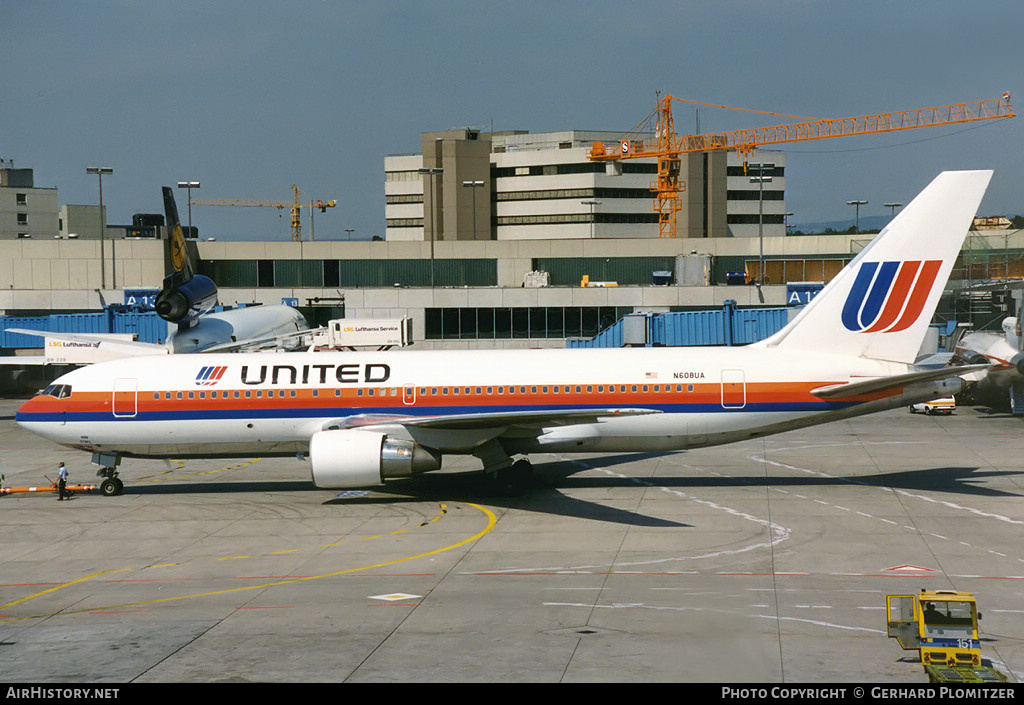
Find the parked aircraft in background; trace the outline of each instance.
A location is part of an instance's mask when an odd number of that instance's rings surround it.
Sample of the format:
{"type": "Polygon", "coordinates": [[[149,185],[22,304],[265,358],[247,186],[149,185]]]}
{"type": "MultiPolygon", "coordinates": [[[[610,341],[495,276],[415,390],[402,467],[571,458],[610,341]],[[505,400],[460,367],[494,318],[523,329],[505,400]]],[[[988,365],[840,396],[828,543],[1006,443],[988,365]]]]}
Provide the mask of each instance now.
{"type": "MultiPolygon", "coordinates": [[[[290,350],[299,347],[299,334],[310,330],[310,326],[302,314],[292,307],[283,305],[258,305],[214,311],[218,304],[218,290],[213,281],[206,276],[195,273],[189,257],[172,189],[163,186],[163,197],[171,251],[172,271],[164,280],[162,288],[156,298],[155,309],[159,316],[175,327],[162,344],[125,340],[126,336],[53,332],[15,328],[10,328],[9,332],[46,337],[48,347],[55,344],[95,346],[89,359],[115,359],[126,356],[219,351],[227,351],[247,346],[281,344],[290,350]]],[[[10,358],[12,364],[47,364],[51,362],[46,356],[10,358]]]]}
{"type": "Polygon", "coordinates": [[[1007,316],[1001,323],[1002,332],[978,331],[963,336],[956,346],[952,358],[953,364],[992,364],[998,366],[987,373],[970,391],[974,400],[996,407],[1003,407],[1012,403],[1011,394],[1020,398],[1024,397],[1024,354],[1021,350],[1020,318],[1007,316]]]}
{"type": "Polygon", "coordinates": [[[265,305],[212,312],[216,305],[218,292],[215,283],[204,275],[196,274],[189,259],[173,192],[170,187],[162,187],[166,218],[170,234],[171,259],[173,270],[164,280],[162,290],[156,297],[155,310],[165,320],[178,326],[168,339],[167,345],[172,352],[200,352],[234,347],[241,342],[276,339],[310,328],[306,319],[292,307],[283,305],[265,305]]]}
{"type": "MultiPolygon", "coordinates": [[[[439,468],[445,454],[472,454],[505,485],[521,486],[530,476],[530,462],[514,456],[538,453],[669,451],[728,443],[909,405],[960,391],[966,383],[961,376],[989,368],[989,363],[920,371],[913,364],[957,255],[991,177],[990,171],[943,172],[911,203],[781,331],[758,343],[743,347],[260,353],[184,355],[158,359],[148,356],[98,364],[69,373],[18,409],[15,420],[24,428],[60,444],[92,452],[94,461],[109,470],[104,493],[119,492],[116,468],[122,457],[203,458],[296,455],[309,458],[314,483],[323,488],[363,487],[439,468]]],[[[190,298],[209,298],[200,286],[190,298]]]]}

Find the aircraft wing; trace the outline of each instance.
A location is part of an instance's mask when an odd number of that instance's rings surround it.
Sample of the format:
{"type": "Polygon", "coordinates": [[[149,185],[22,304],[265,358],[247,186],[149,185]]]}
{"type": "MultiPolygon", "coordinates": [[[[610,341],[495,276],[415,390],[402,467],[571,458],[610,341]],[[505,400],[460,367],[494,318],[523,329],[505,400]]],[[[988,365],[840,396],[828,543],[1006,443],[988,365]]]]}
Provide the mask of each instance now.
{"type": "Polygon", "coordinates": [[[432,416],[388,415],[371,414],[354,416],[329,422],[323,427],[332,429],[363,428],[379,425],[395,425],[442,430],[468,430],[515,426],[536,428],[598,422],[603,418],[663,413],[658,410],[639,408],[600,408],[596,409],[574,409],[555,411],[529,411],[442,415],[432,416]]]}
{"type": "Polygon", "coordinates": [[[559,426],[598,422],[601,418],[662,413],[658,410],[637,408],[628,409],[612,408],[584,409],[553,411],[533,411],[466,414],[426,417],[416,417],[403,423],[404,425],[440,429],[459,429],[488,428],[496,426],[559,426]]]}
{"type": "Polygon", "coordinates": [[[1001,367],[1000,365],[980,364],[975,364],[934,369],[884,377],[875,378],[822,387],[812,390],[811,394],[823,399],[842,398],[884,391],[906,386],[915,383],[940,380],[993,369],[1001,367]]]}

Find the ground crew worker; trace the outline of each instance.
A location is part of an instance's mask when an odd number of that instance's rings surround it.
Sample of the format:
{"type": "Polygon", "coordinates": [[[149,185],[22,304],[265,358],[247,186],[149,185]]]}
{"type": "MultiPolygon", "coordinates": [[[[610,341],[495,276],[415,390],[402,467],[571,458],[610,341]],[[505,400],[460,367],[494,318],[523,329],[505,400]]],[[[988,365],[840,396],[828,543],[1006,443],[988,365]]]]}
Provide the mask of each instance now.
{"type": "Polygon", "coordinates": [[[70,498],[70,493],[67,492],[66,487],[68,475],[68,472],[64,462],[60,462],[58,469],[58,492],[59,494],[58,501],[62,501],[66,495],[70,498]]]}

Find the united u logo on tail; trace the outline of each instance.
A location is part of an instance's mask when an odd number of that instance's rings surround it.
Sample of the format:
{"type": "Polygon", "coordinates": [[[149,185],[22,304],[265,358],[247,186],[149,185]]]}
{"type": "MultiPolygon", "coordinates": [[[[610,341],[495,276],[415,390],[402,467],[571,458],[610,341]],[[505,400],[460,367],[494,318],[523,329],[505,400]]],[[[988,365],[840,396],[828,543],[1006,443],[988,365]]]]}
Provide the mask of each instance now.
{"type": "Polygon", "coordinates": [[[846,329],[857,332],[898,332],[909,328],[920,316],[942,264],[941,260],[910,260],[906,261],[863,262],[859,270],[842,312],[842,322],[846,329]]]}
{"type": "Polygon", "coordinates": [[[228,366],[203,366],[197,375],[195,383],[200,386],[211,386],[217,384],[223,376],[228,366]]]}

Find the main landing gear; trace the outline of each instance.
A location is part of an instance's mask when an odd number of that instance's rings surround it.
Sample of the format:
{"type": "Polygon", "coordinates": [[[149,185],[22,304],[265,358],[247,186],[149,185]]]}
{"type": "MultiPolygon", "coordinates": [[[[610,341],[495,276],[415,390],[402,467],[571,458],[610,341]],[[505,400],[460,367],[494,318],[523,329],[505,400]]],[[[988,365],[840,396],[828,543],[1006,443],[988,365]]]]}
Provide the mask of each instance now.
{"type": "Polygon", "coordinates": [[[516,461],[509,466],[498,470],[495,475],[494,482],[497,489],[504,495],[513,496],[521,494],[528,490],[532,484],[533,478],[533,467],[529,460],[521,459],[516,461]]]}
{"type": "Polygon", "coordinates": [[[97,476],[105,478],[100,483],[99,487],[101,495],[107,497],[119,495],[123,493],[124,484],[118,476],[117,467],[121,461],[120,455],[95,452],[92,458],[92,463],[98,466],[97,476]]]}
{"type": "Polygon", "coordinates": [[[490,478],[496,491],[500,494],[507,496],[517,495],[523,493],[532,485],[533,477],[533,468],[531,463],[525,458],[514,461],[502,447],[498,441],[492,439],[478,447],[473,453],[484,464],[484,471],[490,478]]]}

